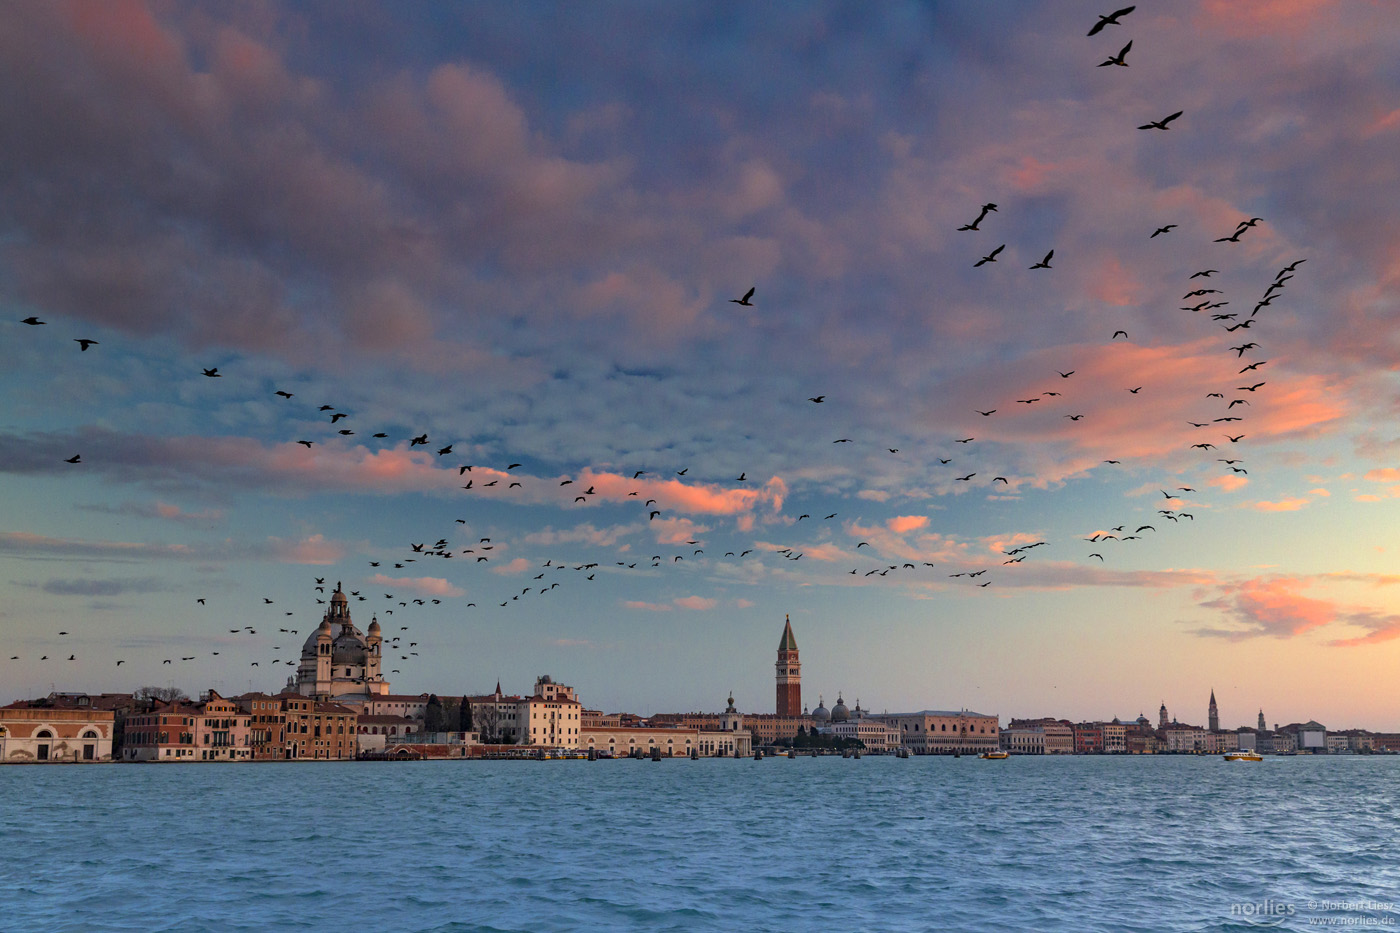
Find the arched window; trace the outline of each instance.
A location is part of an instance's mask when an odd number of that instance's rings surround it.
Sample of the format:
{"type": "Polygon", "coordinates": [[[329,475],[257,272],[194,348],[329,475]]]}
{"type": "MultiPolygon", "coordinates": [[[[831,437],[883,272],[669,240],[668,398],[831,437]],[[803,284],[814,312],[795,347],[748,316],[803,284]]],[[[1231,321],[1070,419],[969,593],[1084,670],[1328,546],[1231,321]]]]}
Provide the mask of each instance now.
{"type": "Polygon", "coordinates": [[[92,740],[100,738],[98,734],[95,730],[89,729],[84,732],[81,737],[84,739],[92,740]]]}
{"type": "Polygon", "coordinates": [[[36,739],[52,739],[53,735],[51,731],[47,729],[42,729],[34,735],[36,739]]]}

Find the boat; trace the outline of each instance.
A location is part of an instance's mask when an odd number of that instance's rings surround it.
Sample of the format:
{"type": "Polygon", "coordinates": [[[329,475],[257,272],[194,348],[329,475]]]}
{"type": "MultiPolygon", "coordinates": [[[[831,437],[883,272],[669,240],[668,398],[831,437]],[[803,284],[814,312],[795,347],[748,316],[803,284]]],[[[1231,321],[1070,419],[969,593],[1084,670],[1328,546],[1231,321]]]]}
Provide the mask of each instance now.
{"type": "Polygon", "coordinates": [[[1242,750],[1225,753],[1223,757],[1227,761],[1250,761],[1259,762],[1263,761],[1263,757],[1256,752],[1251,750],[1242,750]]]}
{"type": "Polygon", "coordinates": [[[1009,757],[1009,752],[1004,750],[997,750],[995,751],[988,751],[979,755],[979,758],[984,759],[1005,759],[1009,757]]]}

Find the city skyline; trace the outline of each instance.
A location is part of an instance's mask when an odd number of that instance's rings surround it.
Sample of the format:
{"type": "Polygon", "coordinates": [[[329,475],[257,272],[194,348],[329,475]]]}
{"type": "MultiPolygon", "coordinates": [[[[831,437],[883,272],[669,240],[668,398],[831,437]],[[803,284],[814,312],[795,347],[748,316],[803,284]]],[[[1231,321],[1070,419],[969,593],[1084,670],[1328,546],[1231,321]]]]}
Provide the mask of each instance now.
{"type": "Polygon", "coordinates": [[[1204,722],[1212,690],[1226,726],[1306,721],[1391,731],[1400,723],[1400,608],[1395,595],[1397,456],[1394,324],[1400,245],[1389,217],[1400,132],[1400,22],[1368,2],[1143,5],[1086,37],[1103,10],[1088,3],[541,8],[143,5],[132,3],[17,6],[0,26],[0,78],[28,92],[0,101],[0,332],[8,363],[0,374],[0,703],[66,689],[279,690],[339,580],[356,621],[419,644],[384,661],[395,692],[463,694],[552,672],[608,711],[720,710],[771,711],[775,636],[788,615],[802,649],[803,700],[843,695],[874,711],[965,707],[999,715],[1131,720],[1162,703],[1185,722],[1204,722]]]}

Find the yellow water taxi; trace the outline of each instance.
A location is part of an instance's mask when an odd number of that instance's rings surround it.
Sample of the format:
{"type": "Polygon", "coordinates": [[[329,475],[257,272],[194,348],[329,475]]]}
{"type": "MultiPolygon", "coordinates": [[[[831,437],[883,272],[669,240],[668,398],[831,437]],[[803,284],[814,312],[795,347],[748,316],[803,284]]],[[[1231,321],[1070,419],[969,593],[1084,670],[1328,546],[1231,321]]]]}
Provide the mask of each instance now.
{"type": "Polygon", "coordinates": [[[1259,762],[1263,761],[1263,757],[1256,752],[1251,750],[1243,750],[1225,753],[1223,757],[1227,761],[1250,761],[1259,762]]]}
{"type": "Polygon", "coordinates": [[[985,752],[979,755],[979,758],[986,759],[1005,759],[1009,757],[1009,752],[1004,750],[998,750],[985,752]]]}

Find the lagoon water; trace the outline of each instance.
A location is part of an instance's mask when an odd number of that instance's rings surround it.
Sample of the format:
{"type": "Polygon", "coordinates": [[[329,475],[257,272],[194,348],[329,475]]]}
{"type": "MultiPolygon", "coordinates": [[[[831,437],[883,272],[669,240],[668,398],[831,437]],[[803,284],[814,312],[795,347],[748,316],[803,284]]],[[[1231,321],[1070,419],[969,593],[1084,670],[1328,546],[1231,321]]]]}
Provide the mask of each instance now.
{"type": "Polygon", "coordinates": [[[914,758],[860,759],[348,763],[0,767],[0,931],[657,931],[814,930],[1198,931],[1308,928],[1317,924],[1394,929],[1400,916],[1400,757],[1271,758],[1260,764],[1223,762],[1219,757],[914,758]]]}

